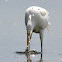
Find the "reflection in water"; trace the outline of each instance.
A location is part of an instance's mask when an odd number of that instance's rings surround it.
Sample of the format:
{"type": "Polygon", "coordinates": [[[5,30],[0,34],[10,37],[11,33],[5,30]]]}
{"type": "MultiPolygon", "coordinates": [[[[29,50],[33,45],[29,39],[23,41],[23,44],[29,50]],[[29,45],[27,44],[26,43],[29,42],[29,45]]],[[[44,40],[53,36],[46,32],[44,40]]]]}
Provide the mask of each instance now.
{"type": "Polygon", "coordinates": [[[32,62],[31,57],[30,59],[30,54],[29,52],[26,56],[27,58],[27,62],[32,62]]]}
{"type": "MultiPolygon", "coordinates": [[[[28,52],[27,51],[21,52],[15,52],[18,54],[25,54],[26,58],[27,58],[27,62],[32,62],[34,60],[31,59],[31,55],[33,58],[33,55],[40,54],[41,54],[41,52],[37,52],[37,51],[32,50],[28,52]]],[[[43,62],[43,60],[41,56],[40,57],[39,61],[35,61],[38,62],[43,62]]]]}
{"type": "MultiPolygon", "coordinates": [[[[26,56],[27,58],[27,62],[32,62],[32,59],[30,57],[31,54],[29,52],[26,56]]],[[[42,58],[42,56],[38,62],[43,62],[42,58]]]]}

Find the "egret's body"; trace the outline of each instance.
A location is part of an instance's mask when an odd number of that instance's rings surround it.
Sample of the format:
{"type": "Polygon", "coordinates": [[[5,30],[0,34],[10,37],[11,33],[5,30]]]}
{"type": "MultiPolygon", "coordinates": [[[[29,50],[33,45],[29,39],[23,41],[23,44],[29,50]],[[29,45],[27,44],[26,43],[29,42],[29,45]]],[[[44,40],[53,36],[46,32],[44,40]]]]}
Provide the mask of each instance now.
{"type": "Polygon", "coordinates": [[[32,32],[39,33],[40,34],[41,46],[41,51],[42,53],[42,48],[43,34],[46,27],[47,29],[50,24],[48,21],[49,19],[48,13],[49,15],[48,11],[43,8],[42,8],[35,6],[31,6],[33,7],[29,7],[26,11],[25,16],[25,21],[27,32],[27,47],[30,48],[28,47],[30,38],[32,36],[32,32]]]}

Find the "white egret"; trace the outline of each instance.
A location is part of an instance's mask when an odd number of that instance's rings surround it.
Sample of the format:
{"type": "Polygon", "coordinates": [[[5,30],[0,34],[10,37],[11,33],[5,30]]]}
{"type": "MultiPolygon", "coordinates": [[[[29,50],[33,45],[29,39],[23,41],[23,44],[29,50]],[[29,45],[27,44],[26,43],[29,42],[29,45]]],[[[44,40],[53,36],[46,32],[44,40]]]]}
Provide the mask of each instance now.
{"type": "MultiPolygon", "coordinates": [[[[49,12],[45,9],[37,6],[32,6],[28,8],[25,13],[25,23],[27,31],[27,50],[29,50],[29,45],[31,37],[33,32],[38,33],[40,34],[41,46],[41,53],[42,51],[42,45],[43,39],[44,31],[47,27],[48,30],[50,25],[49,20],[49,15],[48,17],[49,12]]],[[[42,54],[41,55],[42,57],[42,54]]]]}

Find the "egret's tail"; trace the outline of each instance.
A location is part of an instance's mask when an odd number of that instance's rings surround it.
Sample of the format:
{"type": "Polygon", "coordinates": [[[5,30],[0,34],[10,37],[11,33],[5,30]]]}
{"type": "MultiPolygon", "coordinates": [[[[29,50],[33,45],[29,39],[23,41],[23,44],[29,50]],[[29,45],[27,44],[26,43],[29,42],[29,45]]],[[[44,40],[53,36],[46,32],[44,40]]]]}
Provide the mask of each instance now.
{"type": "Polygon", "coordinates": [[[48,21],[47,30],[50,31],[50,29],[51,23],[49,22],[48,21]]]}

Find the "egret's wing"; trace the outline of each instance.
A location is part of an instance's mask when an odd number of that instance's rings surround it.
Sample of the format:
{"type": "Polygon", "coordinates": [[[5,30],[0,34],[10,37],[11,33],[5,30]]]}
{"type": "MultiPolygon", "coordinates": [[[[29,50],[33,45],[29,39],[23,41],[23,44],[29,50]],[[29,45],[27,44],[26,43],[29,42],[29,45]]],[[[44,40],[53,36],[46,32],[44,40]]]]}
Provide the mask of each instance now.
{"type": "Polygon", "coordinates": [[[41,9],[40,12],[42,16],[48,15],[49,13],[47,10],[43,9],[41,9]]]}

